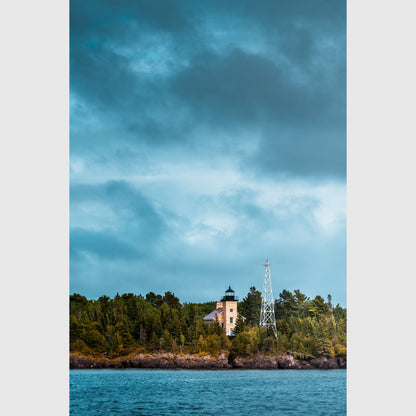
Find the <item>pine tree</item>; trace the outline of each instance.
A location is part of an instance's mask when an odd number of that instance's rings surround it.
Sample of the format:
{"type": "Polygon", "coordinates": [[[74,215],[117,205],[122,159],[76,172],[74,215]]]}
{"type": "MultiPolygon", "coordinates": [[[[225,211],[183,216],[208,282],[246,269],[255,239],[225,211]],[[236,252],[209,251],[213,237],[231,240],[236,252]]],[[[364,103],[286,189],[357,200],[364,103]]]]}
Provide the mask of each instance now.
{"type": "Polygon", "coordinates": [[[250,290],[246,297],[238,304],[239,312],[245,319],[247,325],[259,325],[261,308],[261,292],[257,291],[254,286],[250,288],[250,290]]]}
{"type": "Polygon", "coordinates": [[[239,312],[238,314],[234,329],[234,335],[236,335],[242,332],[243,332],[247,325],[246,326],[245,320],[239,312]]]}

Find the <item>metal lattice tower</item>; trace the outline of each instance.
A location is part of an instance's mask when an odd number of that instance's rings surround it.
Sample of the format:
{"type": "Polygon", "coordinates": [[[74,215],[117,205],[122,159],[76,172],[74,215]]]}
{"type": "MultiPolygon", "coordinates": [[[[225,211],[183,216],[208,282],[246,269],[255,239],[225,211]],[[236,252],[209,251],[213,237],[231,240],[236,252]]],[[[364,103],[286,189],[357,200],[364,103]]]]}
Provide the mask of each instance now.
{"type": "Polygon", "coordinates": [[[274,301],[273,297],[271,280],[270,269],[270,263],[267,259],[264,264],[265,268],[265,272],[263,288],[261,307],[260,323],[260,327],[264,326],[272,329],[277,339],[277,334],[275,318],[274,307],[274,301]]]}

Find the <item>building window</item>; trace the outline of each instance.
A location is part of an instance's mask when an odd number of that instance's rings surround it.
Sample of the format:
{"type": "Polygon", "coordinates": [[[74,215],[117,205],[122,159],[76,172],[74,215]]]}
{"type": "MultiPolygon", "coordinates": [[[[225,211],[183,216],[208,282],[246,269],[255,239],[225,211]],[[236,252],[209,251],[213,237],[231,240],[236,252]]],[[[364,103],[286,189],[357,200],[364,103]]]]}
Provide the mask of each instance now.
{"type": "Polygon", "coordinates": [[[234,312],[233,311],[233,309],[230,309],[230,313],[234,312]]]}
{"type": "Polygon", "coordinates": [[[233,317],[230,317],[230,324],[234,323],[233,322],[233,317]]]}

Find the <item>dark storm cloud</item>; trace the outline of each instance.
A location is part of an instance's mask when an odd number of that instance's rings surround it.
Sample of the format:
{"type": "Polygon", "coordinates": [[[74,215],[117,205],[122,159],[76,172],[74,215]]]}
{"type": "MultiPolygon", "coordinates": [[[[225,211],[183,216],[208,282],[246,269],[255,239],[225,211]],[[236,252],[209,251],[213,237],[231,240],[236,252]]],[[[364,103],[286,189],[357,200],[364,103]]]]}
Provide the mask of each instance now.
{"type": "Polygon", "coordinates": [[[74,252],[88,250],[88,245],[92,246],[90,252],[104,256],[113,241],[114,247],[113,257],[130,258],[141,253],[150,252],[156,242],[167,230],[163,219],[150,202],[138,191],[128,184],[122,181],[113,181],[100,185],[72,185],[71,190],[71,214],[77,216],[70,221],[75,224],[73,228],[75,233],[71,238],[71,244],[74,252]],[[88,214],[85,222],[83,216],[83,207],[91,206],[97,206],[96,219],[88,214]],[[99,216],[99,206],[109,209],[111,213],[110,217],[106,216],[102,220],[99,216]],[[100,233],[89,227],[97,226],[95,222],[98,218],[100,233]],[[78,223],[82,223],[84,228],[79,227],[78,223]]]}
{"type": "Polygon", "coordinates": [[[128,40],[127,38],[137,36],[142,28],[172,32],[192,31],[190,20],[192,16],[190,7],[186,7],[186,2],[171,0],[159,0],[154,2],[146,0],[124,0],[120,1],[104,0],[90,0],[86,2],[82,0],[71,0],[70,15],[71,39],[81,37],[83,41],[89,41],[93,39],[112,40],[117,39],[128,40]]]}
{"type": "Polygon", "coordinates": [[[106,259],[136,259],[140,256],[138,250],[132,245],[119,239],[116,233],[108,231],[94,231],[77,228],[72,228],[70,237],[71,243],[71,258],[79,259],[84,253],[92,254],[98,257],[106,259]]]}
{"type": "MultiPolygon", "coordinates": [[[[103,121],[118,120],[120,139],[135,143],[171,145],[199,140],[190,138],[191,127],[211,125],[217,134],[221,130],[229,135],[236,135],[240,130],[260,126],[262,133],[261,148],[244,162],[258,171],[278,171],[298,174],[345,175],[345,16],[344,3],[339,1],[321,2],[227,2],[227,10],[222,2],[145,2],[92,2],[73,3],[71,10],[71,88],[74,96],[83,100],[103,121]],[[170,48],[177,55],[179,49],[188,62],[185,66],[175,65],[174,58],[164,73],[137,74],[132,63],[133,57],[145,55],[149,51],[140,47],[144,37],[149,34],[169,34],[170,48]],[[235,22],[262,33],[270,50],[270,56],[253,52],[249,53],[236,46],[226,48],[221,52],[213,51],[210,36],[203,33],[202,29],[208,22],[212,31],[232,29],[235,22]],[[116,41],[135,48],[133,55],[125,56],[113,45],[116,41]],[[319,46],[325,38],[336,40],[337,47],[319,52],[319,46]],[[300,71],[302,81],[291,76],[294,70],[300,71]],[[266,164],[262,158],[266,151],[268,159],[266,164]],[[223,18],[216,23],[216,16],[223,18]]],[[[74,147],[78,136],[74,135],[74,147]]]]}
{"type": "Polygon", "coordinates": [[[211,53],[196,57],[188,68],[174,77],[171,84],[173,92],[192,112],[193,119],[205,125],[215,125],[217,130],[220,125],[223,130],[237,133],[243,126],[248,129],[260,126],[262,133],[261,148],[245,163],[250,163],[261,170],[287,172],[294,174],[332,174],[345,176],[345,99],[345,94],[337,91],[346,85],[335,86],[330,82],[319,82],[313,78],[306,84],[300,84],[291,78],[270,60],[257,55],[248,54],[240,50],[231,50],[227,56],[215,55],[211,53]]]}
{"type": "Polygon", "coordinates": [[[269,60],[257,55],[249,54],[235,48],[225,56],[208,53],[195,57],[190,67],[178,74],[172,81],[172,87],[174,94],[182,98],[185,103],[205,115],[208,123],[218,123],[227,125],[231,123],[252,123],[276,121],[291,124],[296,120],[303,122],[319,117],[327,100],[317,86],[312,86],[307,89],[297,85],[291,80],[286,78],[276,65],[269,60]]]}

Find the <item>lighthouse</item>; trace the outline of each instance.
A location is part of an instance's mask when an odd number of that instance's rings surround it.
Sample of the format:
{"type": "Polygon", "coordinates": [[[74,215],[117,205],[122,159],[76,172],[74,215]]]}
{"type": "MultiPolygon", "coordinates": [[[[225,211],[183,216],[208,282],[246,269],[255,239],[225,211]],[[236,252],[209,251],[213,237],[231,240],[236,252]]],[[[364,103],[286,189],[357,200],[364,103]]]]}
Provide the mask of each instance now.
{"type": "Polygon", "coordinates": [[[230,336],[234,334],[234,329],[238,314],[237,309],[238,298],[236,297],[233,289],[229,286],[221,300],[216,302],[216,309],[209,314],[203,318],[205,323],[211,324],[217,319],[220,324],[224,329],[227,336],[230,336]]]}

